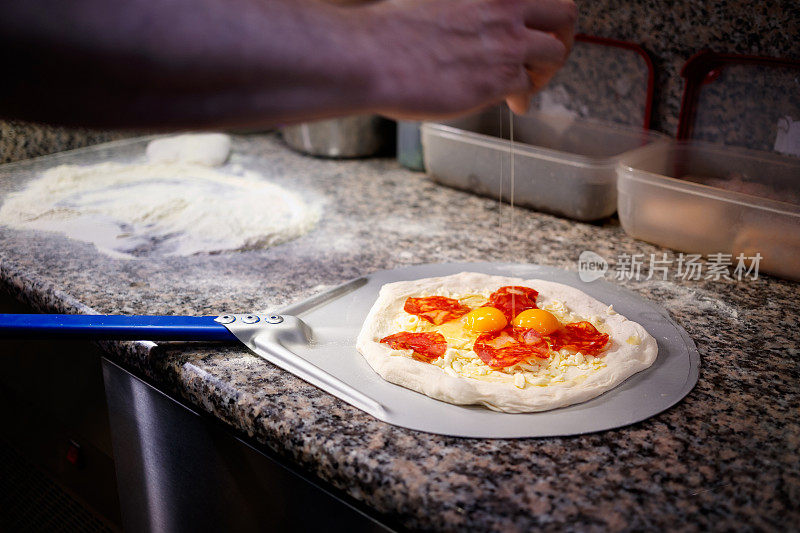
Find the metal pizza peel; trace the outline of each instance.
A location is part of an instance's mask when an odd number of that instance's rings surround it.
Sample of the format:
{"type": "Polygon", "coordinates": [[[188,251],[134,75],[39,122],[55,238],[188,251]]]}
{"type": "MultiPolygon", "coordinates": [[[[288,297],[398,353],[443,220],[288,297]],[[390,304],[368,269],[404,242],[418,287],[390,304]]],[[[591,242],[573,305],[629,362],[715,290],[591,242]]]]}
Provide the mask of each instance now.
{"type": "Polygon", "coordinates": [[[699,370],[699,355],[693,341],[662,307],[616,285],[601,280],[582,282],[576,273],[541,265],[487,262],[428,264],[374,272],[271,314],[227,315],[216,317],[137,317],[107,316],[105,325],[99,325],[98,315],[0,315],[0,337],[47,332],[52,336],[71,338],[202,340],[238,340],[259,356],[385,422],[413,430],[458,437],[510,438],[565,436],[608,430],[640,422],[673,406],[689,393],[697,382],[699,370]],[[658,356],[654,364],[606,393],[583,403],[543,412],[516,414],[501,413],[477,406],[459,406],[440,401],[383,380],[357,351],[355,345],[360,329],[382,286],[387,283],[450,275],[464,271],[551,281],[572,286],[613,307],[619,313],[640,324],[658,341],[658,356]],[[28,324],[14,317],[61,317],[62,323],[52,322],[43,330],[42,323],[28,324]],[[85,319],[88,323],[81,325],[69,324],[70,319],[85,319]],[[139,327],[131,328],[126,323],[130,319],[140,320],[139,327]]]}

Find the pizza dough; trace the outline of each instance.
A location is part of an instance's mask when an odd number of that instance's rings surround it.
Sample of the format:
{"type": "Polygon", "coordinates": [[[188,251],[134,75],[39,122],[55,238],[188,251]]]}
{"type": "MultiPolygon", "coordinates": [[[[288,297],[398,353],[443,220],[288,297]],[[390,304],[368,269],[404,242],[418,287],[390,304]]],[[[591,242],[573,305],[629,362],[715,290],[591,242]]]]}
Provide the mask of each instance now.
{"type": "Polygon", "coordinates": [[[203,134],[187,134],[157,139],[150,142],[146,149],[147,160],[151,163],[188,163],[209,166],[219,166],[225,163],[229,155],[231,147],[231,138],[227,135],[219,133],[207,133],[203,134]]]}
{"type": "Polygon", "coordinates": [[[456,404],[480,404],[494,410],[512,413],[543,411],[586,401],[614,388],[632,375],[652,365],[657,355],[657,342],[642,326],[618,314],[609,306],[572,287],[543,280],[529,280],[464,272],[450,276],[385,284],[367,317],[357,340],[357,347],[373,369],[386,380],[437,399],[456,404]],[[444,296],[458,299],[473,308],[484,304],[494,290],[507,285],[522,285],[538,290],[537,307],[551,311],[563,323],[587,320],[602,332],[610,335],[610,341],[604,352],[597,357],[563,351],[552,353],[547,360],[521,363],[505,369],[494,370],[484,364],[471,349],[469,341],[462,343],[449,337],[446,354],[430,363],[414,359],[410,350],[395,349],[378,341],[384,337],[402,331],[413,331],[429,327],[418,318],[403,311],[407,297],[444,296]]]}

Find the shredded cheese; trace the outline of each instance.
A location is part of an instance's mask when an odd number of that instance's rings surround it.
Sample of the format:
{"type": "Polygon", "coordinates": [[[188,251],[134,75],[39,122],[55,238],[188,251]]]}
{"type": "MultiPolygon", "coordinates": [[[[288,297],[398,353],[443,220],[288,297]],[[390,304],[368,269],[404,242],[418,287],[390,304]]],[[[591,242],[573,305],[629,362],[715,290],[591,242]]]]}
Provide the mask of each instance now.
{"type": "MultiPolygon", "coordinates": [[[[511,382],[515,386],[522,389],[528,384],[538,386],[546,386],[551,383],[565,383],[565,372],[573,368],[585,371],[597,370],[606,366],[600,358],[579,353],[573,354],[563,349],[558,352],[552,352],[548,359],[525,361],[504,369],[491,369],[471,350],[478,336],[464,328],[461,321],[457,320],[436,326],[414,315],[405,313],[393,322],[399,331],[420,332],[438,332],[444,336],[449,346],[444,356],[429,362],[449,375],[485,381],[500,381],[511,382]]],[[[553,313],[563,323],[582,321],[586,319],[572,313],[564,303],[559,301],[552,301],[545,309],[553,313]]],[[[488,301],[489,292],[485,294],[472,294],[464,296],[455,296],[451,294],[439,294],[443,296],[456,298],[462,303],[473,308],[481,306],[488,301]]],[[[604,321],[595,315],[589,319],[600,331],[604,321]]],[[[412,357],[409,349],[407,356],[412,357]]]]}

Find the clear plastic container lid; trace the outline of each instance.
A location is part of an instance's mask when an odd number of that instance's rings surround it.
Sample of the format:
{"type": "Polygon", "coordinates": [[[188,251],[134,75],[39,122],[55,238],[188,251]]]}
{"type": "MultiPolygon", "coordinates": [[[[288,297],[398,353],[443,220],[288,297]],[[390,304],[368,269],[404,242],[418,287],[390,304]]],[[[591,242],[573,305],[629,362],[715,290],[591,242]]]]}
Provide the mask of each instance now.
{"type": "Polygon", "coordinates": [[[553,78],[549,84],[532,99],[532,109],[547,114],[568,116],[572,118],[588,119],[632,126],[648,128],[652,104],[654,72],[652,62],[644,50],[636,44],[610,39],[580,34],[576,38],[570,58],[566,64],[553,78]]]}
{"type": "Polygon", "coordinates": [[[687,61],[681,73],[686,80],[680,116],[678,140],[694,139],[714,143],[779,153],[785,155],[800,156],[800,62],[786,59],[715,53],[706,51],[698,53],[687,61]]]}

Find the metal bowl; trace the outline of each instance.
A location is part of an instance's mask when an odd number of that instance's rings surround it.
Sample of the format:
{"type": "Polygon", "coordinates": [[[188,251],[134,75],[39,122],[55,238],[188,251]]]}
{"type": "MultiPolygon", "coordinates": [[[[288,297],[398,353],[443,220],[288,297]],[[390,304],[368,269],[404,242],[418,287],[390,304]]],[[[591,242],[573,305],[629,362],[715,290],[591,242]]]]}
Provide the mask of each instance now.
{"type": "Polygon", "coordinates": [[[298,124],[281,128],[282,135],[286,143],[292,148],[302,153],[318,156],[336,158],[361,157],[373,155],[386,146],[391,139],[392,133],[391,121],[376,115],[357,115],[328,120],[318,121],[298,124]]]}

